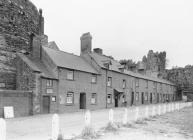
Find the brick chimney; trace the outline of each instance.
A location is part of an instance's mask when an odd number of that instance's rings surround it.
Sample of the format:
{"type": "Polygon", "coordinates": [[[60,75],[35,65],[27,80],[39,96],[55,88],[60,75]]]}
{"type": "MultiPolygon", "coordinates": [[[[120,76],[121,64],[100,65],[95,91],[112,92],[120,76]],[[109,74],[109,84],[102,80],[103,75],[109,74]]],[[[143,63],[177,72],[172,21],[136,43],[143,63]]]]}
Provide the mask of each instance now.
{"type": "Polygon", "coordinates": [[[39,9],[39,35],[44,35],[44,17],[42,15],[42,9],[39,9]]]}
{"type": "Polygon", "coordinates": [[[81,54],[90,53],[91,53],[92,47],[92,37],[90,33],[88,32],[89,33],[85,33],[80,37],[81,43],[81,54]]]}
{"type": "Polygon", "coordinates": [[[96,48],[92,50],[94,51],[94,52],[101,55],[103,54],[103,50],[100,48],[96,48]]]}
{"type": "Polygon", "coordinates": [[[31,53],[31,57],[34,59],[40,60],[42,55],[42,46],[49,44],[48,43],[48,37],[45,35],[38,36],[40,35],[35,35],[34,37],[33,35],[32,48],[31,53]]]}

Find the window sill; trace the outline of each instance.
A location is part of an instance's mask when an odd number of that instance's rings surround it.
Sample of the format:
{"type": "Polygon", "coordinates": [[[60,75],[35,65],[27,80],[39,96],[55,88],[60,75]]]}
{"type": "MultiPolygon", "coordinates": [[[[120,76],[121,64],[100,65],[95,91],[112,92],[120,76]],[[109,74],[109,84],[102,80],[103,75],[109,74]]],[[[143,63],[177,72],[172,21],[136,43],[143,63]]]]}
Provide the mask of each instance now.
{"type": "Polygon", "coordinates": [[[73,106],[75,104],[71,103],[67,103],[64,105],[69,106],[73,106]]]}
{"type": "Polygon", "coordinates": [[[76,81],[73,79],[67,79],[65,80],[72,81],[76,81]]]}

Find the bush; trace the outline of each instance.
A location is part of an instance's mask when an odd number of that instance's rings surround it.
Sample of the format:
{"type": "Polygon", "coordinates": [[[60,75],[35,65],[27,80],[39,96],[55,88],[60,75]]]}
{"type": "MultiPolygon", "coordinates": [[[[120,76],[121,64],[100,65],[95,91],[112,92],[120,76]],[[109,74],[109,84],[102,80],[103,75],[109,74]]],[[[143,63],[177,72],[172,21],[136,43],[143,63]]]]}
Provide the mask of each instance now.
{"type": "Polygon", "coordinates": [[[97,134],[94,129],[90,126],[88,126],[84,128],[81,134],[81,137],[84,139],[90,139],[97,138],[97,134]]]}

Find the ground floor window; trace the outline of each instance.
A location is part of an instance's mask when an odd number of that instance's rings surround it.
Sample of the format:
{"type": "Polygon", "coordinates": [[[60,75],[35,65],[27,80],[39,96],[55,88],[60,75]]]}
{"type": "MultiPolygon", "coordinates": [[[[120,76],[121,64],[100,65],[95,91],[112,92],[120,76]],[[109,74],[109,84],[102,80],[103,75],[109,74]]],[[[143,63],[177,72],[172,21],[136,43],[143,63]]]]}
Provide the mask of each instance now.
{"type": "Polygon", "coordinates": [[[92,93],[91,96],[91,104],[96,104],[97,102],[97,94],[96,93],[92,93]]]}
{"type": "Polygon", "coordinates": [[[144,98],[147,102],[148,100],[148,92],[145,92],[145,97],[144,98]]]}
{"type": "Polygon", "coordinates": [[[139,92],[136,92],[135,98],[137,102],[139,99],[139,92]]]}
{"type": "Polygon", "coordinates": [[[66,103],[69,104],[73,104],[74,98],[74,93],[72,92],[68,92],[66,98],[66,103]]]}
{"type": "Polygon", "coordinates": [[[52,102],[56,102],[56,96],[52,96],[51,98],[52,102]]]}
{"type": "Polygon", "coordinates": [[[157,99],[156,98],[156,94],[154,92],[153,94],[153,100],[157,99]]]}
{"type": "Polygon", "coordinates": [[[110,104],[112,103],[112,94],[108,94],[107,97],[107,103],[110,104]]]}

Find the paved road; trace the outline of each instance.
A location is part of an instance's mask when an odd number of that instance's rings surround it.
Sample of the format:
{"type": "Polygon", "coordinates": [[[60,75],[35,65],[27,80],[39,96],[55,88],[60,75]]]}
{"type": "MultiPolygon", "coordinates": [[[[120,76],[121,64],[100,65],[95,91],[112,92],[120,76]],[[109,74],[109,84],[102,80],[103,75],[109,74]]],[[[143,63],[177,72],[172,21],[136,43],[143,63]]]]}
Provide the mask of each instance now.
{"type": "MultiPolygon", "coordinates": [[[[27,117],[18,118],[6,120],[7,126],[7,140],[47,140],[51,138],[51,127],[52,117],[53,113],[48,115],[39,115],[27,117]]],[[[60,123],[61,133],[68,136],[75,135],[79,135],[84,127],[84,111],[80,112],[60,114],[60,123]]],[[[109,109],[102,109],[104,110],[91,111],[91,123],[95,130],[97,130],[104,126],[108,123],[108,119],[109,109]]],[[[112,110],[114,110],[114,118],[115,122],[121,122],[123,117],[124,112],[124,108],[117,108],[112,110]]],[[[136,107],[129,107],[128,110],[128,120],[134,120],[136,107]]],[[[146,106],[140,106],[139,109],[139,117],[144,117],[146,109],[146,106]]],[[[148,105],[149,109],[148,110],[149,114],[151,114],[153,105],[148,105]]],[[[159,104],[157,104],[153,106],[157,107],[156,108],[156,112],[158,112],[158,108],[159,104]]],[[[161,104],[162,108],[161,110],[163,113],[164,109],[163,104],[161,104]]],[[[168,108],[166,109],[169,109],[169,105],[168,108]]]]}

